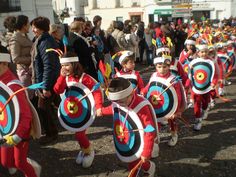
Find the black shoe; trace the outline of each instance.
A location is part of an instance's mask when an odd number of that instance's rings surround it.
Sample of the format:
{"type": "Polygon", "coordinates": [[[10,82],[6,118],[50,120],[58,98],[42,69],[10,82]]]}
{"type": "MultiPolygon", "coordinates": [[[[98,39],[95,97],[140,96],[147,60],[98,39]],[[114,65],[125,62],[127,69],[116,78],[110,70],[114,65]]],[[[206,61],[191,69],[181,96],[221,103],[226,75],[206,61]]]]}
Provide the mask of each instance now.
{"type": "Polygon", "coordinates": [[[54,142],[58,139],[58,135],[49,136],[47,135],[42,137],[39,139],[39,144],[42,145],[47,145],[52,143],[56,143],[54,142]]]}

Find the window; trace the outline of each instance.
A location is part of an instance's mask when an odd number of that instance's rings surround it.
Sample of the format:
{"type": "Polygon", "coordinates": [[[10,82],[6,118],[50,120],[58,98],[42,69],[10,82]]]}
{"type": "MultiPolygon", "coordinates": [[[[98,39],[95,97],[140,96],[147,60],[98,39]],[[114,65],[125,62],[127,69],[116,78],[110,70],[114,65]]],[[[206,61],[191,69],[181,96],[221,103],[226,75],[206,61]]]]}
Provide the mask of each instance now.
{"type": "Polygon", "coordinates": [[[123,22],[123,17],[116,17],[116,21],[120,21],[123,22]]]}
{"type": "Polygon", "coordinates": [[[116,8],[123,7],[123,0],[116,0],[116,5],[115,6],[116,8]]]}
{"type": "Polygon", "coordinates": [[[93,9],[96,9],[100,7],[101,1],[102,0],[93,0],[93,9]]]}
{"type": "Polygon", "coordinates": [[[19,11],[21,10],[20,1],[21,0],[0,0],[0,5],[1,3],[0,8],[0,13],[4,13],[9,12],[19,11]]]}
{"type": "Polygon", "coordinates": [[[132,7],[136,7],[140,6],[140,0],[132,0],[132,7]]]}

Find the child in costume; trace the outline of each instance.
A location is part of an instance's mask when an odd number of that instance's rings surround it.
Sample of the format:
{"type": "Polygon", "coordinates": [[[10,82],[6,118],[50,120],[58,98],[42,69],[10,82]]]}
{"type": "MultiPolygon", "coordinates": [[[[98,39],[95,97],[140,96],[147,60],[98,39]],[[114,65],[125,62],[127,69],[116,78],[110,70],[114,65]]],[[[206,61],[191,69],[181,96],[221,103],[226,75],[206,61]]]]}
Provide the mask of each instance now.
{"type": "MultiPolygon", "coordinates": [[[[177,75],[181,77],[183,85],[187,87],[188,87],[188,83],[185,82],[188,80],[187,74],[184,70],[181,63],[180,62],[180,61],[175,58],[172,57],[170,68],[171,73],[176,76],[177,76],[177,75]]],[[[156,56],[157,56],[161,53],[163,52],[170,53],[170,49],[167,47],[160,47],[162,48],[158,48],[156,51],[156,56]]]]}
{"type": "Polygon", "coordinates": [[[144,84],[142,79],[139,73],[139,72],[134,70],[135,66],[135,62],[134,53],[131,51],[122,51],[120,56],[119,57],[119,62],[122,67],[122,69],[116,73],[115,77],[120,77],[128,79],[131,83],[132,83],[133,87],[137,92],[138,93],[144,88],[144,84]]]}
{"type": "Polygon", "coordinates": [[[225,65],[230,59],[227,53],[227,47],[225,43],[218,43],[216,44],[217,56],[217,61],[219,66],[220,72],[221,73],[223,74],[223,78],[221,79],[223,79],[219,86],[218,92],[220,96],[224,96],[225,92],[224,86],[225,84],[225,79],[226,73],[230,73],[232,70],[232,69],[229,65],[228,71],[226,71],[225,65]],[[224,60],[221,59],[223,58],[224,60]]]}
{"type": "MultiPolygon", "coordinates": [[[[62,94],[66,89],[71,87],[77,84],[78,83],[82,84],[91,91],[91,90],[96,83],[97,83],[96,80],[89,75],[83,72],[78,58],[74,53],[70,53],[68,52],[61,57],[60,62],[62,67],[61,69],[61,73],[55,85],[54,86],[54,90],[56,94],[62,94]]],[[[81,150],[78,155],[76,161],[77,164],[82,164],[82,167],[87,168],[91,166],[94,159],[95,153],[89,140],[86,134],[86,130],[82,130],[84,131],[78,131],[75,135],[76,139],[80,145],[81,149],[81,150]]],[[[95,105],[97,113],[101,112],[102,102],[102,94],[100,90],[99,89],[92,92],[95,101],[95,105]]]]}
{"type": "MultiPolygon", "coordinates": [[[[184,68],[184,72],[185,70],[186,74],[188,73],[187,68],[189,67],[184,67],[184,66],[190,62],[195,58],[196,52],[196,45],[195,47],[196,43],[195,38],[191,37],[185,41],[185,46],[184,50],[180,53],[179,61],[183,66],[184,68]]],[[[190,95],[189,103],[188,107],[191,108],[193,107],[193,95],[190,95]]],[[[188,95],[189,89],[186,89],[186,95],[188,95]]],[[[186,86],[189,87],[189,83],[187,81],[186,86]]],[[[190,92],[191,94],[191,90],[190,88],[190,92]]]]}
{"type": "MultiPolygon", "coordinates": [[[[210,101],[210,94],[211,90],[215,88],[216,84],[217,84],[218,78],[217,72],[214,71],[213,76],[213,78],[210,84],[211,88],[212,88],[210,91],[201,93],[196,93],[193,88],[192,90],[194,97],[194,107],[195,123],[193,129],[197,131],[201,130],[202,124],[202,120],[207,118],[208,114],[208,105],[210,101]]],[[[201,57],[194,60],[203,59],[207,61],[212,61],[208,55],[208,46],[204,44],[198,46],[198,56],[201,57]]],[[[205,78],[208,76],[201,76],[201,72],[200,75],[195,77],[200,77],[199,79],[202,77],[205,78]]],[[[214,68],[216,68],[215,64],[213,61],[214,68]]],[[[191,78],[191,74],[189,74],[189,78],[191,78]]],[[[197,78],[193,78],[196,79],[198,80],[197,78]]],[[[191,82],[193,82],[192,79],[191,82]]]]}
{"type": "MultiPolygon", "coordinates": [[[[214,46],[213,45],[209,45],[208,48],[209,52],[208,50],[208,55],[211,60],[214,61],[216,68],[216,72],[218,76],[218,84],[221,84],[223,81],[224,74],[223,72],[223,68],[222,61],[217,59],[216,52],[216,50],[214,46]]],[[[215,99],[217,95],[216,92],[216,88],[215,88],[211,90],[210,94],[211,96],[209,108],[212,109],[215,105],[215,99]]]]}
{"type": "MultiPolygon", "coordinates": [[[[0,161],[2,166],[10,169],[13,174],[13,171],[19,170],[27,177],[40,177],[41,167],[38,163],[31,159],[27,158],[28,154],[29,145],[30,133],[32,126],[32,119],[33,115],[28,98],[25,91],[16,94],[15,96],[20,104],[19,105],[19,122],[15,132],[13,134],[2,137],[6,140],[5,145],[0,147],[0,161]]],[[[22,88],[21,84],[17,84],[13,81],[19,81],[11,71],[9,70],[8,65],[11,62],[9,54],[0,53],[0,81],[7,86],[14,92],[22,88]]],[[[4,119],[4,110],[1,110],[0,116],[1,118],[0,120],[4,119]]],[[[0,126],[3,126],[2,122],[0,126]]]]}
{"type": "Polygon", "coordinates": [[[109,106],[102,109],[102,115],[108,115],[113,114],[113,137],[117,154],[120,159],[124,162],[128,162],[128,167],[131,171],[132,177],[136,176],[138,171],[135,167],[141,163],[142,164],[140,168],[142,169],[144,173],[152,177],[154,177],[155,171],[155,163],[149,160],[152,156],[154,146],[154,142],[157,137],[158,129],[156,125],[156,120],[155,115],[153,109],[151,105],[143,96],[137,95],[133,88],[131,83],[126,79],[117,77],[113,79],[110,83],[108,89],[108,98],[112,101],[112,105],[109,106]],[[145,132],[144,129],[149,126],[156,128],[149,132],[145,132]],[[131,138],[132,140],[134,136],[135,141],[131,143],[131,138]]]}
{"type": "MultiPolygon", "coordinates": [[[[177,127],[176,120],[178,115],[183,111],[182,107],[184,102],[183,96],[184,98],[184,92],[182,88],[181,90],[181,85],[178,80],[178,82],[172,83],[172,81],[177,77],[170,73],[171,57],[171,56],[166,53],[162,52],[164,53],[159,53],[159,55],[155,58],[154,59],[154,64],[156,68],[156,72],[152,74],[152,75],[146,87],[142,90],[142,94],[146,96],[149,91],[154,93],[154,90],[151,90],[151,86],[157,82],[161,79],[162,81],[164,78],[166,86],[171,86],[176,92],[177,100],[172,100],[178,102],[177,107],[174,113],[171,117],[166,117],[164,118],[168,120],[169,127],[170,125],[171,134],[171,138],[168,142],[169,147],[170,146],[175,146],[178,140],[177,127]]],[[[165,102],[165,100],[159,100],[160,96],[161,95],[151,95],[150,93],[150,101],[153,106],[157,108],[161,107],[161,103],[165,102]],[[156,99],[153,98],[156,97],[156,99]]],[[[157,121],[158,119],[158,114],[157,116],[157,121]]]]}

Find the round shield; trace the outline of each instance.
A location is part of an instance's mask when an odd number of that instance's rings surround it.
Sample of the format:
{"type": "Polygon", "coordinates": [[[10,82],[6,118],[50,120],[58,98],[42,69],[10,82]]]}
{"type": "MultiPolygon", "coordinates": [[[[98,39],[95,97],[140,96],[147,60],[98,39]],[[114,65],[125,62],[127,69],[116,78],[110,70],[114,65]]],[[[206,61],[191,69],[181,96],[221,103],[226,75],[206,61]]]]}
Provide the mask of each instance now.
{"type": "Polygon", "coordinates": [[[150,82],[150,85],[147,94],[147,99],[149,100],[153,107],[155,111],[158,123],[160,120],[161,122],[161,118],[170,118],[176,111],[178,105],[178,101],[177,94],[175,90],[172,86],[165,91],[164,90],[169,86],[166,84],[169,84],[166,80],[162,78],[158,78],[157,80],[154,80],[150,82]]]}
{"type": "Polygon", "coordinates": [[[199,58],[196,59],[190,62],[189,67],[190,68],[189,77],[192,83],[192,89],[195,93],[200,94],[204,94],[208,92],[212,89],[211,87],[211,83],[213,79],[215,71],[215,67],[214,64],[211,60],[207,60],[199,58]]]}
{"type": "Polygon", "coordinates": [[[230,63],[233,69],[234,67],[235,69],[236,58],[234,53],[232,52],[231,52],[228,54],[230,58],[230,63]]]}
{"type": "MultiPolygon", "coordinates": [[[[143,135],[144,137],[144,131],[139,131],[137,130],[142,130],[144,129],[140,120],[136,113],[123,107],[114,106],[113,108],[114,112],[113,119],[113,136],[116,152],[118,156],[119,159],[125,162],[131,162],[136,160],[140,158],[143,150],[144,144],[143,135]]],[[[115,103],[112,104],[116,105],[115,103]]]]}
{"type": "MultiPolygon", "coordinates": [[[[10,102],[9,102],[5,108],[0,114],[0,136],[10,135],[14,133],[18,125],[19,121],[19,104],[16,96],[14,96],[10,102]]],[[[0,82],[0,89],[1,87],[0,94],[0,109],[1,111],[3,107],[7,100],[13,93],[13,91],[7,86],[4,83],[0,82]]]]}
{"type": "Polygon", "coordinates": [[[95,118],[95,102],[92,94],[88,88],[82,84],[78,83],[77,86],[72,86],[68,88],[62,97],[62,99],[58,110],[58,114],[59,120],[62,126],[66,129],[70,131],[82,131],[88,128],[93,122],[95,118]],[[80,98],[84,97],[82,100],[80,98]]]}
{"type": "Polygon", "coordinates": [[[225,73],[228,73],[230,65],[231,65],[230,58],[226,55],[219,55],[220,60],[222,61],[225,73]]]}
{"type": "Polygon", "coordinates": [[[182,64],[183,69],[186,74],[188,74],[188,70],[189,64],[190,63],[188,59],[184,60],[184,62],[182,64]]]}

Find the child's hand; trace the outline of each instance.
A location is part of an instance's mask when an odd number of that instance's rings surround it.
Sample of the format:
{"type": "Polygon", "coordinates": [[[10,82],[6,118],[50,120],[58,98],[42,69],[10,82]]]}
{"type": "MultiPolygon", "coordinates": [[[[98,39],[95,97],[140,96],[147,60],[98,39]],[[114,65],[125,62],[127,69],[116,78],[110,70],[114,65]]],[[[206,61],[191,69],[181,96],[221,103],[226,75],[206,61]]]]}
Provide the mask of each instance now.
{"type": "Polygon", "coordinates": [[[66,72],[64,68],[61,68],[61,70],[60,74],[65,77],[66,76],[66,72]]]}
{"type": "Polygon", "coordinates": [[[146,162],[150,159],[147,157],[141,156],[141,159],[144,164],[146,162]]]}
{"type": "Polygon", "coordinates": [[[212,83],[211,85],[212,89],[215,89],[216,85],[212,83]]]}
{"type": "Polygon", "coordinates": [[[96,115],[97,117],[101,117],[103,114],[102,113],[102,109],[100,108],[96,110],[96,115]]]}

